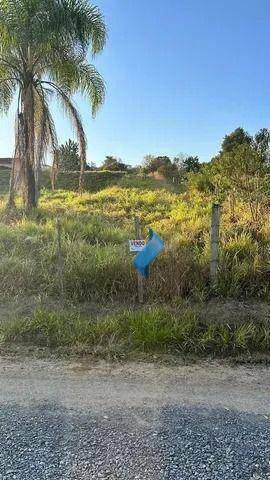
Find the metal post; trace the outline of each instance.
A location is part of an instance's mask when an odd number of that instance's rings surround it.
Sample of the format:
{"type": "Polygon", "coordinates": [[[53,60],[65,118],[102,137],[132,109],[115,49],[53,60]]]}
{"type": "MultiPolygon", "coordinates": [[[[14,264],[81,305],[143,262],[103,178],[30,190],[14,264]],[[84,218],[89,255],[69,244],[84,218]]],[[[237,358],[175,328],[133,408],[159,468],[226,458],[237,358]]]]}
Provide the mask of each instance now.
{"type": "MultiPolygon", "coordinates": [[[[138,299],[141,304],[144,302],[144,284],[142,275],[138,272],[138,299]]],[[[135,217],[135,231],[136,239],[140,240],[141,238],[142,240],[141,224],[140,219],[139,217],[135,217]]]]}
{"type": "Polygon", "coordinates": [[[212,286],[216,284],[217,280],[218,270],[219,248],[220,226],[221,207],[218,203],[214,203],[212,207],[212,212],[211,235],[211,255],[210,272],[211,282],[212,286]]]}

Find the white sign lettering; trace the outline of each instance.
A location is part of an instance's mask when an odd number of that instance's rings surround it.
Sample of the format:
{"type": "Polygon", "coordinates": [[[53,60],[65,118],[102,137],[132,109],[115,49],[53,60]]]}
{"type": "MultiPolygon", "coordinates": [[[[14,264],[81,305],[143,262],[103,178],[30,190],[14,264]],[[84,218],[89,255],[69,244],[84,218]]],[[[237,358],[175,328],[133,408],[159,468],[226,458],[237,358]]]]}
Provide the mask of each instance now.
{"type": "Polygon", "coordinates": [[[143,250],[146,245],[146,242],[147,241],[138,239],[139,240],[129,240],[129,244],[130,252],[139,252],[143,250]]]}

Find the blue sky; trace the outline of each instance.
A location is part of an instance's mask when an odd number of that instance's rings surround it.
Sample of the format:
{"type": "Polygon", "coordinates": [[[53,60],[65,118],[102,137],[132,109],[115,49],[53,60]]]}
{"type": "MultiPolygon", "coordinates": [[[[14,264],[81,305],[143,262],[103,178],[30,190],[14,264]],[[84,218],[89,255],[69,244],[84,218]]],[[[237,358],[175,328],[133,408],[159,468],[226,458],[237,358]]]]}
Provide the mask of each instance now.
{"type": "MultiPolygon", "coordinates": [[[[270,61],[269,57],[270,9],[270,0],[166,0],[95,0],[104,13],[109,30],[109,37],[105,51],[94,62],[105,78],[107,85],[106,103],[95,119],[91,118],[89,108],[85,101],[75,100],[82,114],[88,138],[88,160],[100,164],[106,155],[117,155],[130,164],[139,164],[145,154],[165,154],[173,156],[181,152],[199,156],[202,161],[208,160],[218,151],[223,136],[238,126],[242,126],[252,133],[262,127],[270,127],[270,61]]],[[[13,111],[9,116],[0,118],[0,156],[11,155],[13,148],[13,111]]],[[[60,142],[74,135],[67,122],[63,118],[63,114],[54,108],[60,142]]]]}

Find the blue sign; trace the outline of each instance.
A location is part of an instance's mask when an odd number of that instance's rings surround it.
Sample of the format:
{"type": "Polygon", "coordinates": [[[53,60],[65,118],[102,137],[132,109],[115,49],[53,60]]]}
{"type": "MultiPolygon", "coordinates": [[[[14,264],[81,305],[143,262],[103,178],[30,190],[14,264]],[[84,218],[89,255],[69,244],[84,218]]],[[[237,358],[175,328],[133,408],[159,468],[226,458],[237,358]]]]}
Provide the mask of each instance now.
{"type": "Polygon", "coordinates": [[[151,229],[149,229],[149,237],[150,237],[148,242],[142,251],[138,253],[134,259],[133,263],[135,267],[140,273],[140,274],[146,278],[150,277],[149,276],[150,268],[149,270],[150,265],[165,248],[165,244],[163,240],[151,229]]]}

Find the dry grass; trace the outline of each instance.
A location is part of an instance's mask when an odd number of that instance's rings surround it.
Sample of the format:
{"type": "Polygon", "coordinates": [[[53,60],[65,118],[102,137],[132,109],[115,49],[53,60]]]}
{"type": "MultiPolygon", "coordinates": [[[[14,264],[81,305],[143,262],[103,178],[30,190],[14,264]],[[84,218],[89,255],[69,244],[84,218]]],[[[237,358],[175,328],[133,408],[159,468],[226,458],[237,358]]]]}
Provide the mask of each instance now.
{"type": "MultiPolygon", "coordinates": [[[[1,278],[0,293],[5,296],[43,294],[57,297],[59,293],[56,230],[56,216],[60,217],[63,232],[64,286],[65,296],[75,301],[134,298],[136,294],[136,279],[126,241],[134,236],[133,217],[137,215],[141,216],[145,234],[147,225],[153,228],[166,240],[166,251],[152,267],[150,280],[145,284],[146,298],[150,301],[163,301],[170,302],[180,297],[191,297],[197,299],[206,299],[212,293],[209,284],[209,238],[211,198],[202,194],[178,194],[161,189],[146,190],[135,187],[114,186],[92,193],[77,194],[71,191],[43,192],[39,208],[27,217],[22,210],[6,213],[3,206],[0,218],[0,272],[1,278]]],[[[248,213],[243,210],[243,206],[239,204],[236,210],[237,218],[230,220],[229,208],[225,203],[223,210],[222,238],[219,280],[215,293],[224,297],[229,296],[268,299],[270,292],[270,278],[268,274],[268,267],[270,260],[270,221],[266,219],[265,223],[254,231],[248,213]]]]}

